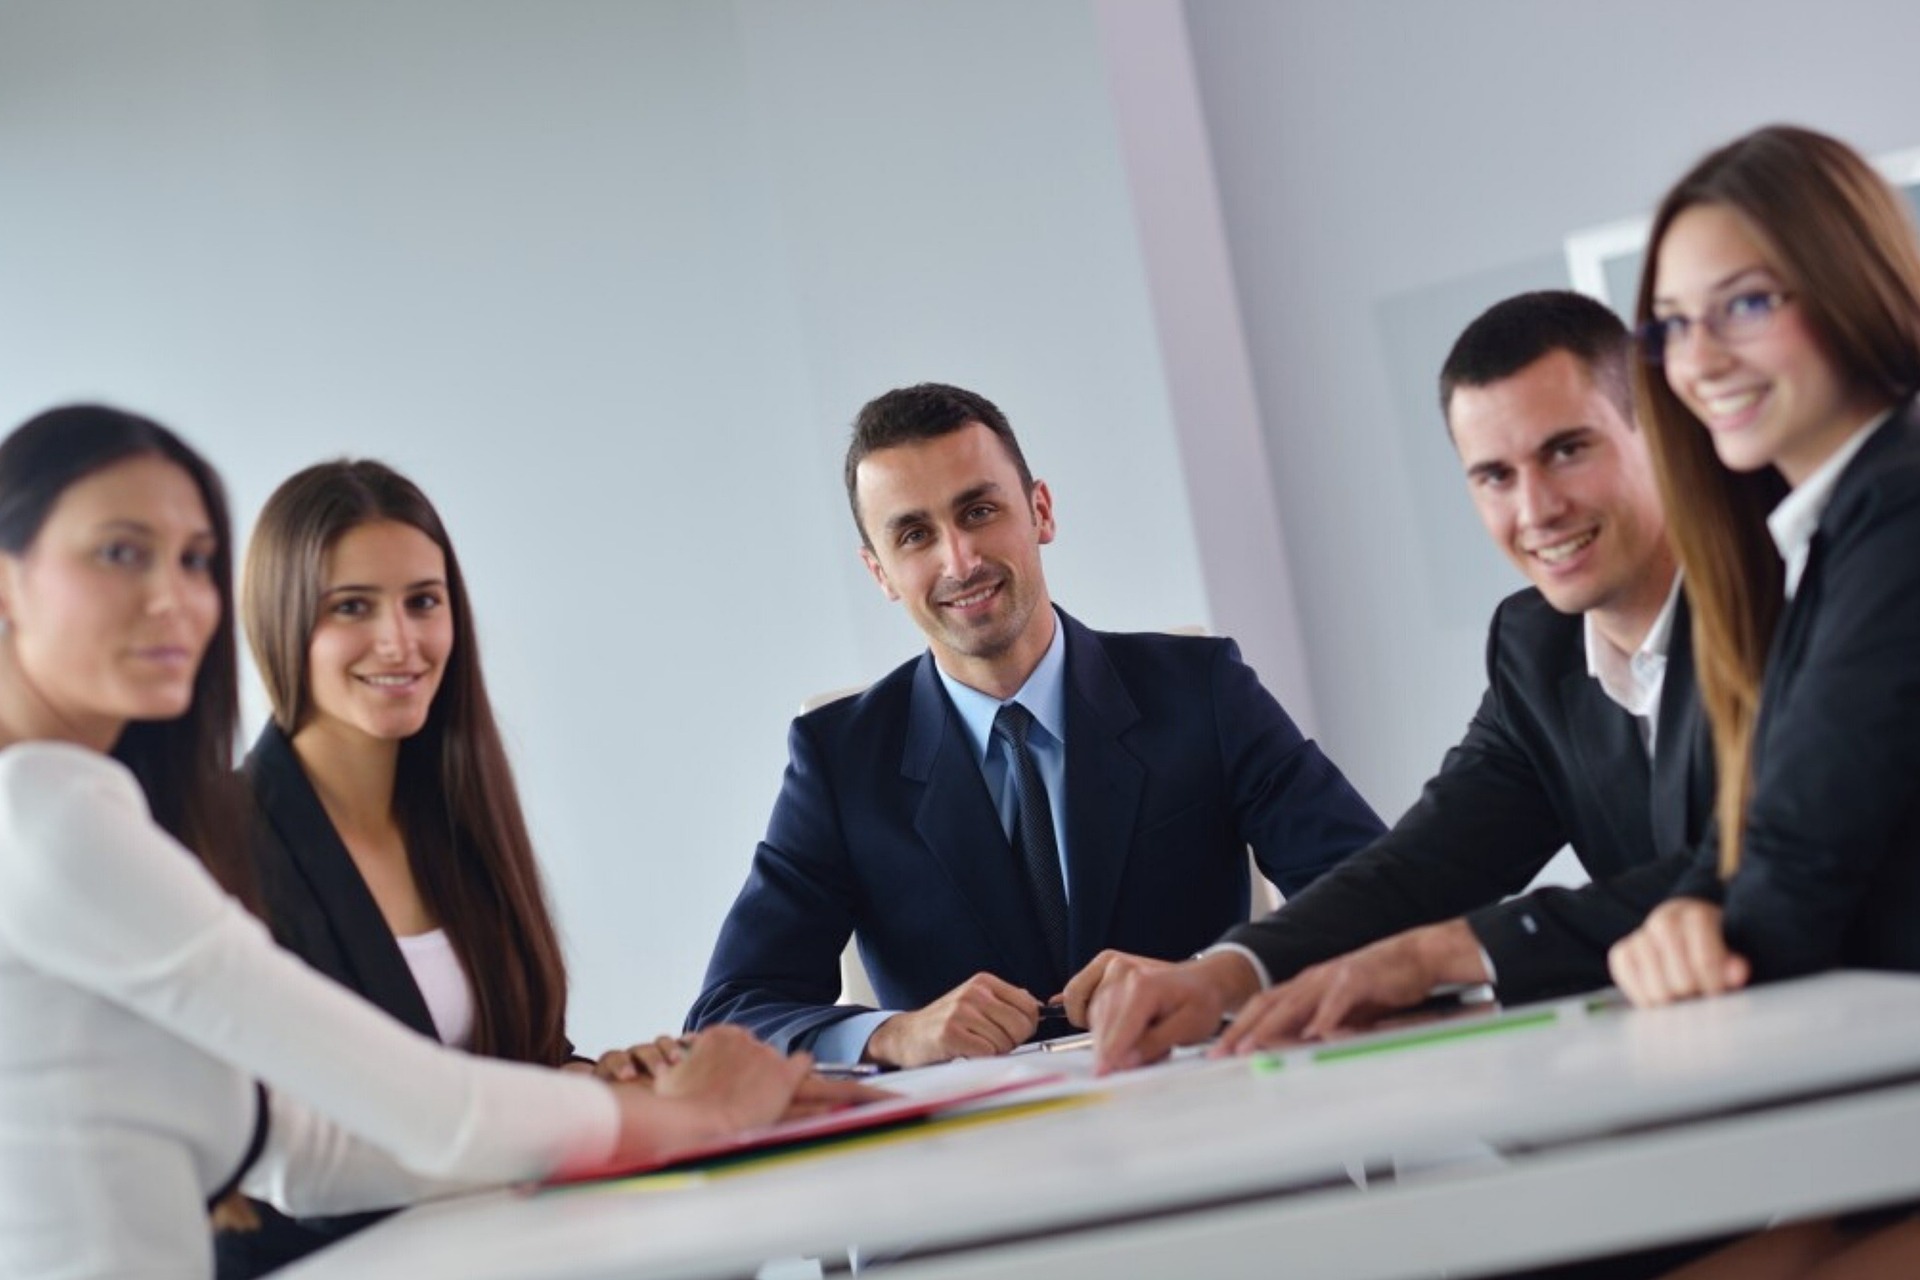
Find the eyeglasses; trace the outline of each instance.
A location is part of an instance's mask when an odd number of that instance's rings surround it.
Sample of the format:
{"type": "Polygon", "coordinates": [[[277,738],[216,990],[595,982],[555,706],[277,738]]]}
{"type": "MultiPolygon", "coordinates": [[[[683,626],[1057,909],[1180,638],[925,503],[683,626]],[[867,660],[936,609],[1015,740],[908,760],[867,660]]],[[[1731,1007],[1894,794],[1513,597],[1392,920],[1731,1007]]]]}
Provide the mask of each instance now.
{"type": "Polygon", "coordinates": [[[1653,318],[1637,327],[1636,336],[1644,359],[1652,365],[1663,364],[1670,349],[1684,344],[1697,324],[1721,343],[1733,345],[1748,341],[1763,333],[1780,310],[1795,297],[1791,292],[1773,290],[1736,293],[1713,303],[1697,318],[1678,313],[1653,318]]]}

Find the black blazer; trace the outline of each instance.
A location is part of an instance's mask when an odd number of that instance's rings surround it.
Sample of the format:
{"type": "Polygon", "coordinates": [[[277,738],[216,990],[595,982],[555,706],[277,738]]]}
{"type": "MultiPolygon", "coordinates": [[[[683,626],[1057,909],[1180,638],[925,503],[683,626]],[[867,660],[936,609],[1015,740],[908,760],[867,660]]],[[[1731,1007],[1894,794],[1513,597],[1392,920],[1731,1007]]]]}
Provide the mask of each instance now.
{"type": "MultiPolygon", "coordinates": [[[[430,1012],[393,935],[281,730],[270,721],[245,759],[242,772],[254,801],[251,850],[262,898],[276,941],[323,973],[429,1038],[438,1038],[430,1012]]],[[[294,1219],[258,1201],[253,1205],[261,1224],[257,1231],[219,1234],[215,1239],[217,1280],[248,1280],[274,1271],[387,1216],[385,1212],[294,1219]]]]}
{"type": "Polygon", "coordinates": [[[1674,618],[1651,770],[1636,724],[1587,672],[1582,617],[1555,611],[1535,589],[1506,598],[1495,612],[1487,645],[1488,689],[1464,736],[1415,803],[1389,833],[1267,919],[1242,926],[1226,936],[1259,954],[1275,981],[1395,932],[1464,914],[1494,965],[1501,999],[1511,1003],[1606,985],[1606,951],[1667,894],[1690,863],[1692,849],[1711,817],[1713,760],[1693,681],[1689,618],[1683,593],[1674,618]],[[1578,889],[1547,888],[1510,901],[1560,848],[1570,843],[1595,883],[1578,889]]]}
{"type": "Polygon", "coordinates": [[[430,1012],[388,924],[326,813],[284,733],[270,721],[247,756],[242,769],[257,807],[251,850],[275,939],[315,968],[429,1038],[438,1038],[430,1012]]]}
{"type": "MultiPolygon", "coordinates": [[[[790,766],[745,886],[725,920],[689,1026],[736,1021],[780,1048],[807,1046],[822,1027],[862,1010],[833,1004],[840,989],[838,956],[854,932],[881,1003],[890,1009],[919,1009],[980,970],[994,973],[1045,999],[1063,982],[1046,953],[1019,866],[995,812],[971,746],[927,654],[887,675],[862,695],[815,710],[792,724],[790,766]]],[[[1062,613],[1066,637],[1066,804],[1070,967],[1077,968],[1106,946],[1168,959],[1189,956],[1249,910],[1246,848],[1284,891],[1292,894],[1382,831],[1376,815],[1263,687],[1228,639],[1092,632],[1062,613]]]]}
{"type": "MultiPolygon", "coordinates": [[[[1801,582],[1780,623],[1766,667],[1753,748],[1753,786],[1739,868],[1724,890],[1724,929],[1731,947],[1750,958],[1757,979],[1785,978],[1836,966],[1920,970],[1920,674],[1920,402],[1909,402],[1878,430],[1843,471],[1817,527],[1801,582]]],[[[1680,892],[1712,897],[1720,894],[1711,840],[1680,892]]]]}

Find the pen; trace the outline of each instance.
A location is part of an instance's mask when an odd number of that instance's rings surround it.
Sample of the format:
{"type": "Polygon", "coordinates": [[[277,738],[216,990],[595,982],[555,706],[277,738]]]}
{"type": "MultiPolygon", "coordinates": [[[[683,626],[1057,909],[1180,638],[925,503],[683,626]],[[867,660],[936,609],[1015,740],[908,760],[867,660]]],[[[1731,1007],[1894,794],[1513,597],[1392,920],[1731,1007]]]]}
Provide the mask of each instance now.
{"type": "Polygon", "coordinates": [[[846,1080],[870,1078],[879,1074],[881,1069],[877,1063],[814,1063],[813,1072],[824,1079],[846,1080]]]}

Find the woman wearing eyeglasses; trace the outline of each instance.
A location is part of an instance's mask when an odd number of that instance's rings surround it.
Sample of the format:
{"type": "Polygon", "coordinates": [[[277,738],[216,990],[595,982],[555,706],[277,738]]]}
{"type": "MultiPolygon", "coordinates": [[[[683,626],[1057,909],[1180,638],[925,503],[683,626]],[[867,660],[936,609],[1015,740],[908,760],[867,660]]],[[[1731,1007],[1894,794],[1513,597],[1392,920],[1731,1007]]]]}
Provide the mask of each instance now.
{"type": "MultiPolygon", "coordinates": [[[[1840,966],[1920,971],[1920,479],[1920,251],[1905,204],[1857,154],[1835,140],[1800,128],[1764,128],[1706,156],[1667,196],[1656,215],[1636,312],[1649,359],[1636,388],[1694,614],[1696,666],[1718,758],[1717,843],[1688,880],[1609,956],[1614,979],[1638,1005],[1655,1005],[1840,966]]],[[[1685,1275],[1879,1276],[1920,1266],[1920,1225],[1910,1219],[1874,1235],[1848,1224],[1810,1224],[1757,1237],[1685,1275]]]]}

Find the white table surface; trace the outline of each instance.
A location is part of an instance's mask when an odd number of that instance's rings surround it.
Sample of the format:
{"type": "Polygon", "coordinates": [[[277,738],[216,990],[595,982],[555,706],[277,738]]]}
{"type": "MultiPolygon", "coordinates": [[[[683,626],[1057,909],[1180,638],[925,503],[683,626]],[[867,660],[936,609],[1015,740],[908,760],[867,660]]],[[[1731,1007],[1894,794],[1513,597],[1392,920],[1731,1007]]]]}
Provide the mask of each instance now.
{"type": "MultiPolygon", "coordinates": [[[[282,1273],[292,1280],[414,1280],[426,1276],[666,1279],[752,1275],[765,1258],[912,1250],[887,1273],[908,1280],[1075,1275],[1271,1274],[1281,1258],[1298,1274],[1367,1280],[1469,1273],[1755,1225],[1776,1214],[1798,1216],[1920,1194],[1920,977],[1840,973],[1663,1010],[1587,1013],[1582,1001],[1554,1005],[1552,1022],[1331,1061],[1298,1049],[1275,1071],[1254,1071],[1246,1061],[1173,1063],[1123,1077],[1060,1109],[744,1170],[538,1193],[504,1192],[418,1207],[282,1273]]],[[[1020,1065],[1086,1071],[1068,1055],[1022,1055],[1020,1065]]]]}

